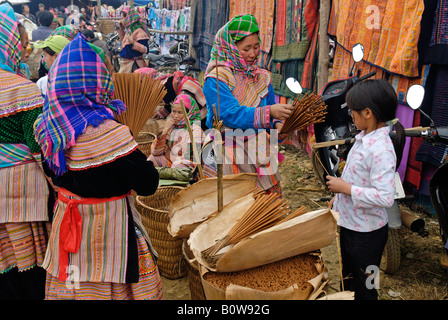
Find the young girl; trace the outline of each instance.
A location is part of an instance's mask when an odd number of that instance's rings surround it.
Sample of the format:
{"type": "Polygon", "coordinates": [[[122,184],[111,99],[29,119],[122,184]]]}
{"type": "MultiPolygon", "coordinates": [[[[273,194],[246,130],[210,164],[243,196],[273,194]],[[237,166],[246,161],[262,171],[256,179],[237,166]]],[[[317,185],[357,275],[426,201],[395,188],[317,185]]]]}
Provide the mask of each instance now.
{"type": "Polygon", "coordinates": [[[386,208],[393,205],[395,190],[394,177],[397,164],[397,156],[401,157],[404,135],[404,129],[398,122],[395,126],[396,133],[394,138],[396,145],[392,142],[390,135],[391,127],[390,121],[394,119],[397,106],[397,97],[393,88],[386,80],[367,80],[356,85],[347,94],[346,101],[352,116],[355,125],[361,132],[355,138],[355,142],[349,153],[341,178],[327,176],[327,185],[330,191],[337,195],[330,201],[330,207],[339,212],[340,240],[345,290],[355,291],[355,299],[377,299],[376,289],[372,287],[373,281],[369,276],[373,270],[379,270],[382,254],[388,237],[388,220],[386,208]]]}
{"type": "MultiPolygon", "coordinates": [[[[187,110],[187,116],[189,119],[193,133],[194,141],[197,146],[201,144],[202,140],[202,130],[200,126],[201,116],[199,107],[194,99],[190,96],[186,94],[182,94],[177,96],[173,104],[171,113],[167,118],[165,126],[163,130],[152,144],[151,149],[151,154],[148,159],[152,161],[156,167],[161,167],[182,168],[189,167],[194,169],[196,165],[193,160],[193,152],[191,146],[191,141],[184,117],[181,100],[187,110]]],[[[199,146],[196,150],[200,150],[199,146]]]]}

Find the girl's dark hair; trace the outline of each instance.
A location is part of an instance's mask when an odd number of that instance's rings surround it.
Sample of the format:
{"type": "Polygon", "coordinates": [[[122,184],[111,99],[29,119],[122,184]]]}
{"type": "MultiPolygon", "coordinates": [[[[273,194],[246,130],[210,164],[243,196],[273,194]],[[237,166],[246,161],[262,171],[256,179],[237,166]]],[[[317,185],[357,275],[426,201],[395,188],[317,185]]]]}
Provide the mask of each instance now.
{"type": "MultiPolygon", "coordinates": [[[[392,86],[388,81],[379,79],[372,79],[360,82],[353,86],[346,95],[346,102],[349,109],[356,111],[360,111],[367,108],[371,110],[378,122],[386,122],[395,119],[398,103],[397,94],[392,86]]],[[[404,128],[401,123],[397,122],[394,126],[395,132],[391,134],[392,140],[397,158],[397,167],[400,165],[405,142],[405,135],[404,128]]]]}
{"type": "Polygon", "coordinates": [[[54,51],[49,47],[44,47],[46,48],[41,49],[50,55],[53,56],[57,53],[54,51]]]}

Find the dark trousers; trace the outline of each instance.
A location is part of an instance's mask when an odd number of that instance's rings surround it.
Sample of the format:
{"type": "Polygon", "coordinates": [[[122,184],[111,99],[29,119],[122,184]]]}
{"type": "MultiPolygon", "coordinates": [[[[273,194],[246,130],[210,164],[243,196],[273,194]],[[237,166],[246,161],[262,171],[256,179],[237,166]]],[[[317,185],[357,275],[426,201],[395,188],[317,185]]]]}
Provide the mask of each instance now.
{"type": "Polygon", "coordinates": [[[344,280],[344,290],[354,291],[355,295],[355,300],[377,300],[378,296],[377,291],[374,285],[373,276],[378,273],[384,248],[387,241],[388,233],[388,227],[387,225],[379,229],[371,232],[359,232],[340,227],[340,242],[343,271],[342,272],[344,280]]]}

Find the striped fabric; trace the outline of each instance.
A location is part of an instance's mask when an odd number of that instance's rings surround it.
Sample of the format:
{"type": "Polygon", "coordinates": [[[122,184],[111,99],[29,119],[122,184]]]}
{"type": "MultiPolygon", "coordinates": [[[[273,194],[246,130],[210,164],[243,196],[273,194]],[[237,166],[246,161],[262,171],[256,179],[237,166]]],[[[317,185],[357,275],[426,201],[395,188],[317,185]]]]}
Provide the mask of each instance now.
{"type": "Polygon", "coordinates": [[[23,144],[10,144],[0,143],[0,168],[3,168],[21,164],[24,163],[30,162],[35,160],[32,155],[30,149],[27,145],[23,144]]]}
{"type": "Polygon", "coordinates": [[[37,140],[42,149],[44,159],[57,176],[63,174],[66,170],[64,151],[76,143],[76,138],[83,133],[88,125],[96,126],[107,119],[114,119],[114,112],[120,113],[127,109],[121,100],[111,100],[114,94],[112,78],[102,60],[89,45],[80,32],[59,54],[49,73],[49,83],[42,116],[37,120],[35,127],[37,140]]]}
{"type": "MultiPolygon", "coordinates": [[[[229,137],[224,137],[224,148],[223,175],[243,173],[258,173],[257,186],[260,190],[265,190],[268,192],[281,192],[280,184],[281,176],[278,170],[278,158],[277,153],[271,155],[269,151],[271,147],[269,143],[270,139],[269,134],[265,131],[261,131],[257,135],[253,135],[245,139],[237,137],[230,138],[231,143],[229,143],[229,137]],[[257,150],[256,154],[252,150],[257,150]]],[[[208,178],[217,176],[216,168],[212,165],[205,163],[203,167],[204,176],[208,178]]],[[[208,151],[208,146],[203,149],[208,151]]]]}
{"type": "Polygon", "coordinates": [[[22,222],[43,221],[48,221],[48,201],[49,191],[47,181],[42,171],[37,162],[31,162],[23,164],[0,169],[0,223],[22,222]]]}
{"type": "Polygon", "coordinates": [[[0,69],[0,118],[14,114],[21,111],[31,110],[38,107],[42,107],[44,101],[36,84],[24,78],[12,73],[0,69]]]}
{"type": "MultiPolygon", "coordinates": [[[[82,222],[82,233],[80,245],[77,253],[68,253],[69,259],[68,266],[73,265],[79,268],[79,282],[104,282],[125,283],[127,260],[128,223],[127,202],[127,197],[117,200],[95,204],[79,204],[77,207],[81,216],[82,222]]],[[[63,219],[64,213],[68,205],[62,201],[58,200],[54,213],[54,218],[46,256],[43,266],[51,276],[58,277],[60,272],[59,251],[59,246],[60,230],[63,219]]],[[[84,199],[82,197],[66,195],[70,199],[84,199]]]]}
{"type": "Polygon", "coordinates": [[[163,299],[162,282],[156,265],[153,260],[144,237],[136,230],[138,235],[137,240],[137,244],[139,255],[140,277],[138,283],[125,284],[119,283],[79,282],[79,288],[69,288],[64,280],[62,283],[58,278],[50,274],[47,274],[46,295],[46,300],[61,300],[65,299],[76,300],[159,300],[163,299]]]}
{"type": "MultiPolygon", "coordinates": [[[[151,146],[151,153],[148,159],[153,162],[156,167],[187,168],[185,167],[195,168],[196,165],[193,161],[193,152],[191,148],[191,140],[188,130],[172,130],[165,134],[160,134],[154,141],[151,146]]],[[[196,144],[202,143],[202,130],[200,126],[196,124],[192,124],[193,137],[196,144]]]]}
{"type": "Polygon", "coordinates": [[[96,128],[88,126],[83,134],[78,137],[75,145],[66,151],[66,159],[68,168],[72,170],[82,170],[87,169],[111,162],[117,158],[128,154],[138,148],[138,146],[130,132],[128,127],[113,120],[106,120],[96,128]]]}
{"type": "Polygon", "coordinates": [[[33,222],[27,223],[0,223],[0,274],[4,273],[15,267],[17,267],[19,271],[25,271],[33,267],[42,265],[47,247],[48,236],[51,224],[48,222],[33,222]]]}

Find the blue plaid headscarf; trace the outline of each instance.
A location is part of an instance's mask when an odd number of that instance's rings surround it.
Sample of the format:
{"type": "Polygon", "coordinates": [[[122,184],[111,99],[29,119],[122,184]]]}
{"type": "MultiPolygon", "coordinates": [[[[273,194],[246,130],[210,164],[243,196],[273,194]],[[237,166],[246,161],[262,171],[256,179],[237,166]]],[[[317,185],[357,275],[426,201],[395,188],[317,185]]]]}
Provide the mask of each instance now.
{"type": "Polygon", "coordinates": [[[121,100],[112,100],[114,92],[113,81],[106,67],[101,59],[85,40],[84,36],[80,33],[63,49],[50,70],[48,89],[44,104],[43,113],[35,123],[36,138],[42,149],[45,160],[53,171],[58,175],[63,174],[66,170],[64,151],[76,143],[76,138],[83,133],[88,125],[96,127],[107,119],[115,119],[114,112],[118,114],[125,111],[126,107],[121,100]]]}

